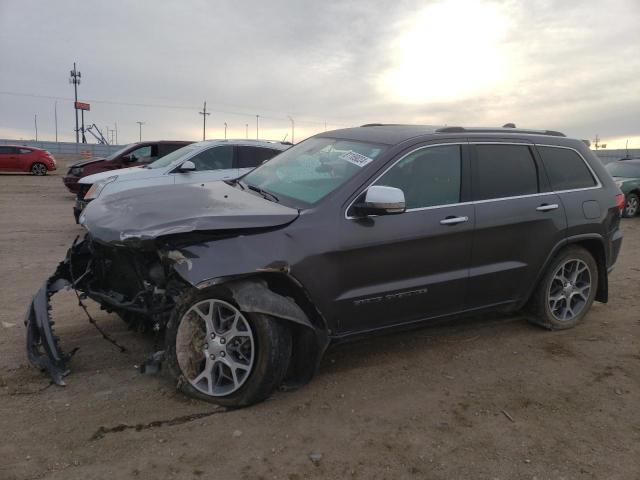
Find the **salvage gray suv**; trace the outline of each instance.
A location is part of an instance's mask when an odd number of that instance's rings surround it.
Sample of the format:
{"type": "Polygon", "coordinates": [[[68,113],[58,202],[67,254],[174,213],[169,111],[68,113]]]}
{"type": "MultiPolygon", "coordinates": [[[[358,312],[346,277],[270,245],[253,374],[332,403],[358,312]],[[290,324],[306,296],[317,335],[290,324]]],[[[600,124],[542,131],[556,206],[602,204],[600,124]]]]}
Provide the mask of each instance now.
{"type": "Polygon", "coordinates": [[[491,310],[507,312],[523,310],[531,321],[552,330],[572,327],[584,318],[594,301],[608,301],[608,273],[614,266],[622,241],[618,219],[625,200],[607,172],[582,141],[569,139],[557,132],[513,129],[435,128],[376,124],[324,133],[305,140],[235,181],[138,189],[119,193],[89,205],[85,213],[86,237],[71,247],[66,258],[35,296],[26,316],[29,359],[61,384],[72,363],[53,333],[48,310],[49,296],[67,285],[130,322],[164,333],[163,367],[186,394],[223,405],[244,406],[263,400],[281,385],[300,385],[312,378],[328,345],[368,334],[425,324],[432,320],[491,310]]]}

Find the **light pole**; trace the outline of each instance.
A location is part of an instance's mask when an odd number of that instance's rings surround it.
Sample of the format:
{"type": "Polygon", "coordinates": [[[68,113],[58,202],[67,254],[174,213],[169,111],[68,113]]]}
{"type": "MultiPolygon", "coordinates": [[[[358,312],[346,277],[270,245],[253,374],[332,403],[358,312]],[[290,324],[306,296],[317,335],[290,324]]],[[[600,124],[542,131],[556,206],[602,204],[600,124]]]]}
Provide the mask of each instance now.
{"type": "Polygon", "coordinates": [[[224,122],[224,138],[227,139],[227,130],[228,126],[227,122],[224,122]]]}
{"type": "Polygon", "coordinates": [[[142,124],[143,125],[145,124],[145,122],[139,121],[135,122],[139,125],[139,141],[141,141],[142,124]]]}
{"type": "Polygon", "coordinates": [[[211,114],[206,110],[206,101],[204,101],[203,111],[199,112],[199,114],[203,115],[203,141],[205,140],[206,128],[206,116],[211,114]]]}
{"type": "Polygon", "coordinates": [[[256,116],[256,140],[260,139],[259,138],[259,117],[260,117],[257,113],[256,116]]]}
{"type": "Polygon", "coordinates": [[[295,123],[293,118],[290,116],[288,116],[289,119],[291,123],[291,132],[292,136],[291,139],[291,143],[295,143],[294,136],[295,123]]]}
{"type": "Polygon", "coordinates": [[[55,138],[56,144],[58,141],[58,128],[57,109],[57,101],[55,101],[54,106],[54,110],[55,128],[55,138]]]}
{"type": "Polygon", "coordinates": [[[34,115],[35,133],[35,140],[37,143],[38,139],[38,131],[37,118],[37,114],[34,115]]]}
{"type": "Polygon", "coordinates": [[[70,72],[69,84],[70,83],[74,84],[75,100],[74,106],[75,112],[75,125],[76,139],[76,143],[79,143],[79,136],[78,117],[77,100],[78,102],[77,87],[81,82],[81,72],[76,70],[76,63],[74,62],[73,68],[70,72]]]}
{"type": "Polygon", "coordinates": [[[248,139],[248,123],[245,124],[246,134],[246,139],[248,139]]]}

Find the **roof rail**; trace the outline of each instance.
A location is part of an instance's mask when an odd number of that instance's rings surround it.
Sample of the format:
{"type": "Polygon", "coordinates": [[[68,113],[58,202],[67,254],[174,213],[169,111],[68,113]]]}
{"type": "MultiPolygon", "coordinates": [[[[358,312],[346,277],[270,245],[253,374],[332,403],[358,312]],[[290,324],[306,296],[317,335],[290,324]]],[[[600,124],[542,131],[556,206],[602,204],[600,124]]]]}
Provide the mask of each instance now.
{"type": "Polygon", "coordinates": [[[469,128],[457,126],[446,127],[440,128],[435,130],[435,133],[506,133],[510,134],[514,133],[527,134],[544,135],[562,137],[566,137],[565,134],[557,131],[549,130],[533,130],[516,128],[509,126],[494,128],[469,128]]]}

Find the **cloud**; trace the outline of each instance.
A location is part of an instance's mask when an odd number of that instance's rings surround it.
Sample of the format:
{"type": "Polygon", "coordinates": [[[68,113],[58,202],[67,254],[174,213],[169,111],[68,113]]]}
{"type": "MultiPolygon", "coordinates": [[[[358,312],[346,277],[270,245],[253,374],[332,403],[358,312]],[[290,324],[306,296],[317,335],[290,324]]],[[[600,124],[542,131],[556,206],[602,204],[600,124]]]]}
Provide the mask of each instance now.
{"type": "MultiPolygon", "coordinates": [[[[261,114],[261,137],[281,138],[290,134],[289,114],[295,118],[297,139],[325,129],[376,121],[432,124],[499,125],[511,120],[521,126],[559,129],[580,138],[640,136],[640,55],[639,3],[635,0],[534,2],[465,0],[419,1],[260,1],[88,2],[26,0],[0,3],[0,53],[7,68],[0,69],[0,91],[58,97],[59,129],[67,140],[73,137],[73,108],[67,98],[73,96],[67,73],[76,59],[82,72],[81,98],[151,106],[94,103],[86,119],[102,128],[118,123],[120,142],[137,139],[137,120],[147,121],[143,131],[147,138],[200,138],[202,117],[197,114],[205,98],[213,114],[208,120],[208,137],[221,136],[225,120],[230,126],[230,136],[245,136],[247,123],[250,136],[255,136],[255,114],[261,114]],[[422,62],[424,72],[441,92],[420,94],[420,79],[407,84],[401,76],[411,74],[412,59],[422,62]],[[499,15],[499,33],[487,31],[492,15],[499,15]],[[401,50],[404,38],[413,38],[413,53],[401,50]],[[396,77],[400,91],[382,79],[396,77]],[[428,28],[432,20],[430,32],[417,32],[415,28],[428,28]],[[28,19],[28,29],[16,19],[28,19]],[[499,68],[499,75],[482,69],[499,68]]],[[[0,138],[20,132],[25,139],[33,135],[33,114],[38,113],[40,136],[53,138],[53,99],[0,95],[0,138]]]]}

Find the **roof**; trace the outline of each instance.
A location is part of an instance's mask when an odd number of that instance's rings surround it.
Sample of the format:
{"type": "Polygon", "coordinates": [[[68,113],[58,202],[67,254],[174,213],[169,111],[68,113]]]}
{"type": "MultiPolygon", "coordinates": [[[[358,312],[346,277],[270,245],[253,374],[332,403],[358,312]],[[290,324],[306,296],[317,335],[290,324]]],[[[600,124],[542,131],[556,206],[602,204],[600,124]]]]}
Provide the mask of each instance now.
{"type": "Polygon", "coordinates": [[[236,145],[257,146],[283,150],[292,145],[288,142],[273,141],[269,140],[236,139],[211,139],[197,142],[193,145],[202,146],[225,144],[236,145]]]}
{"type": "Polygon", "coordinates": [[[342,129],[324,133],[319,135],[375,143],[393,145],[416,137],[425,136],[436,138],[440,135],[458,135],[462,134],[471,136],[499,134],[501,136],[517,135],[521,136],[526,135],[561,138],[566,137],[563,133],[551,130],[543,130],[521,129],[509,126],[505,127],[472,127],[417,125],[389,124],[374,123],[352,128],[342,129]]]}

